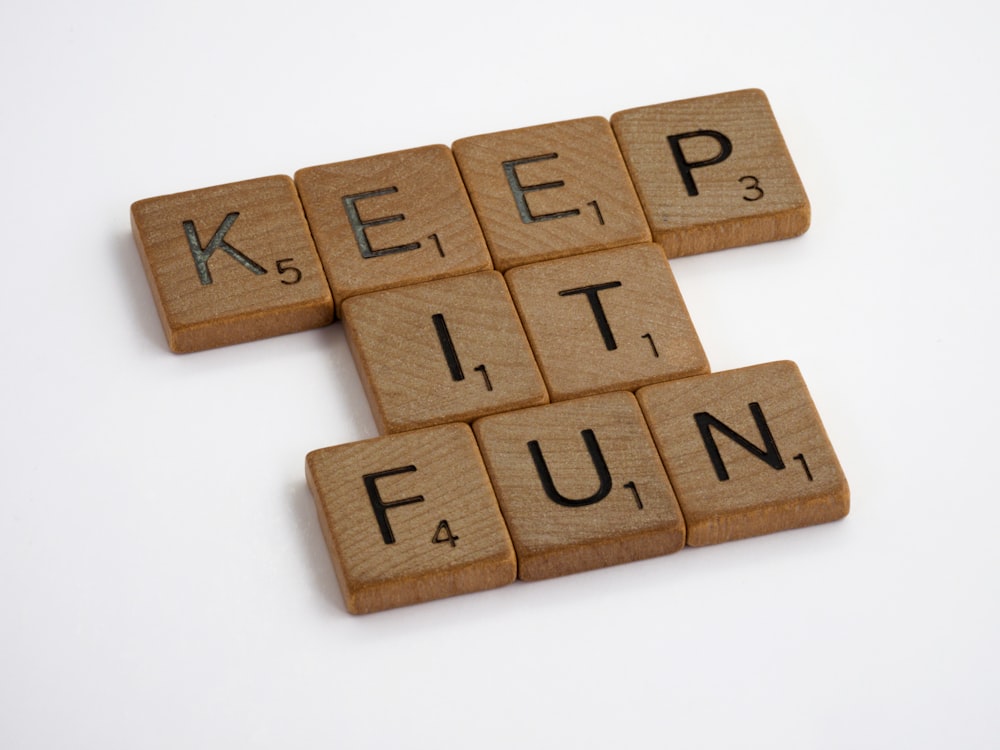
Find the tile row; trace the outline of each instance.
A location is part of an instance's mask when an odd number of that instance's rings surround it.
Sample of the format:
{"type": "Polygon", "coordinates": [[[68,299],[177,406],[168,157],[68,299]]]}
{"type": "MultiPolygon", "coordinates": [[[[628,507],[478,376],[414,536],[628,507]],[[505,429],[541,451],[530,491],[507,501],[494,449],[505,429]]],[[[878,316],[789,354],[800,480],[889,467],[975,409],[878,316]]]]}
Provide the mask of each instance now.
{"type": "Polygon", "coordinates": [[[485,271],[358,295],[347,299],[341,309],[346,335],[381,435],[451,422],[469,421],[485,415],[587,395],[635,389],[656,382],[710,372],[709,364],[662,248],[650,242],[519,266],[504,273],[485,271]]]}
{"type": "Polygon", "coordinates": [[[675,552],[685,546],[708,545],[841,519],[849,510],[849,487],[797,366],[789,361],[657,383],[631,392],[608,393],[506,412],[473,420],[425,428],[317,450],[306,457],[306,474],[348,612],[365,613],[506,585],[516,579],[539,580],[675,552]]]}
{"type": "Polygon", "coordinates": [[[591,117],[463,138],[449,146],[435,145],[301,169],[293,176],[265,177],[136,201],[131,208],[133,232],[170,348],[186,353],[330,324],[345,301],[360,294],[492,269],[502,272],[531,263],[655,240],[669,258],[796,236],[809,228],[809,203],[765,95],[760,90],[745,90],[621,111],[609,118],[591,117]]]}

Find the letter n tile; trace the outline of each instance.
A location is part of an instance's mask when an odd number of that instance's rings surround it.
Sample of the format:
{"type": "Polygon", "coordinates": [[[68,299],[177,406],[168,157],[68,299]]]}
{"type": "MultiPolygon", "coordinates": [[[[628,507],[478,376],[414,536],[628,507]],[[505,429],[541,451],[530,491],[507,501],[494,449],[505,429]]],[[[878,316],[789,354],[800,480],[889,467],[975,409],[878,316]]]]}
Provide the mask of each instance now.
{"type": "Polygon", "coordinates": [[[687,522],[688,544],[696,547],[837,520],[848,514],[850,489],[797,365],[787,360],[652,385],[636,392],[687,522]]]}

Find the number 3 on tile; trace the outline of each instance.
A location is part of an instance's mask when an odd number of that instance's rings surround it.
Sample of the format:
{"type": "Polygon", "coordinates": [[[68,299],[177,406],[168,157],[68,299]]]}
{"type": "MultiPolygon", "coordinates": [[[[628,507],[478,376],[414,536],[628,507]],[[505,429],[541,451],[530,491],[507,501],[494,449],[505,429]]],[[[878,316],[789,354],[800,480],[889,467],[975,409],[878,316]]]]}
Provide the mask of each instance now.
{"type": "Polygon", "coordinates": [[[443,519],[439,523],[432,539],[432,542],[436,544],[445,543],[450,543],[454,548],[459,537],[453,534],[447,520],[443,519]]]}
{"type": "Polygon", "coordinates": [[[750,195],[744,195],[743,200],[751,202],[756,201],[764,197],[764,190],[760,187],[758,178],[750,175],[739,178],[739,182],[744,185],[745,191],[750,193],[750,195]]]}

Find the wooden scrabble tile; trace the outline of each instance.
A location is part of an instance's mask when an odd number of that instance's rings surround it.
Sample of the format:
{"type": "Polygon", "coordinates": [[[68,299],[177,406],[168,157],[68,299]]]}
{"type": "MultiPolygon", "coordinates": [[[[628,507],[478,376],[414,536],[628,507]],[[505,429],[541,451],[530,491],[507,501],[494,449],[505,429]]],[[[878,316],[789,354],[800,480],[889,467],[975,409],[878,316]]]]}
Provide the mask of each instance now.
{"type": "Polygon", "coordinates": [[[192,352],[326,325],[333,320],[333,301],[292,180],[286,176],[272,176],[137,201],[130,207],[133,233],[170,348],[176,352],[192,352]]]}
{"type": "Polygon", "coordinates": [[[481,231],[450,150],[441,144],[298,170],[294,177],[337,304],[356,294],[493,268],[481,231]]]}
{"type": "Polygon", "coordinates": [[[669,258],[797,236],[808,230],[811,208],[764,92],[757,90],[746,90],[626,110],[613,115],[611,121],[656,242],[662,244],[669,258]]]}
{"type": "Polygon", "coordinates": [[[315,500],[319,518],[348,612],[360,614],[506,585],[516,578],[516,562],[511,543],[471,430],[466,424],[455,424],[326,448],[309,453],[306,459],[307,480],[315,500]]]}
{"type": "Polygon", "coordinates": [[[502,276],[493,270],[351,297],[342,305],[345,329],[380,431],[385,434],[456,421],[467,421],[491,413],[545,403],[549,399],[502,276]]]}
{"type": "Polygon", "coordinates": [[[685,545],[683,517],[633,394],[621,391],[481,418],[472,425],[517,553],[519,579],[536,580],[672,553],[685,545]]]}
{"type": "Polygon", "coordinates": [[[798,368],[793,362],[778,362],[653,385],[639,390],[637,395],[683,511],[688,531],[688,544],[696,547],[836,520],[848,514],[850,489],[798,368]]]}
{"type": "Polygon", "coordinates": [[[507,272],[506,279],[553,401],[615,390],[632,390],[655,382],[710,372],[709,364],[665,256],[658,245],[646,243],[521,266],[507,272]]]}
{"type": "Polygon", "coordinates": [[[648,240],[650,233],[607,119],[592,117],[460,139],[452,146],[497,269],[504,270],[519,264],[648,240]]]}

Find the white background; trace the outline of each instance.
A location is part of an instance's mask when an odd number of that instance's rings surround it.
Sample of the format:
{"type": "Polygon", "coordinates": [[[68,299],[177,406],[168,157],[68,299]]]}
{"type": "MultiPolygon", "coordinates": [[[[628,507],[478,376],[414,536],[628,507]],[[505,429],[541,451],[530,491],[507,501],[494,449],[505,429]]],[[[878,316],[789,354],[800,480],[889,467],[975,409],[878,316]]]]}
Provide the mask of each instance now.
{"type": "Polygon", "coordinates": [[[771,2],[341,3],[170,2],[10,2],[0,9],[0,198],[2,225],[0,445],[0,746],[5,748],[606,747],[769,748],[994,748],[1000,745],[1000,605],[996,453],[998,439],[996,202],[1000,192],[997,18],[990,4],[961,0],[936,4],[771,2]],[[842,522],[362,617],[346,614],[304,480],[303,459],[311,449],[376,435],[340,326],[182,357],[168,353],[129,230],[128,206],[137,199],[474,135],[747,87],[766,90],[813,205],[813,228],[799,239],[677,260],[673,267],[714,370],[786,358],[798,361],[852,486],[852,512],[842,522]]]}

